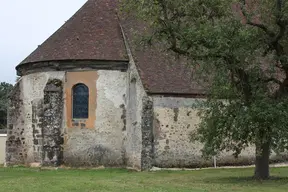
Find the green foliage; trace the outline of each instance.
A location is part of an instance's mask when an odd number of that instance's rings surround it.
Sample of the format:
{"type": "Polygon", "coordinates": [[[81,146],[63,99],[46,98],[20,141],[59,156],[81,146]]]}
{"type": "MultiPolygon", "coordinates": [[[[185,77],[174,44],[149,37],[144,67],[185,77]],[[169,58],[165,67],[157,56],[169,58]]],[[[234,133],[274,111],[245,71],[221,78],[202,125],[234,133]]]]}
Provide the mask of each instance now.
{"type": "Polygon", "coordinates": [[[256,144],[260,140],[263,142],[270,141],[274,150],[281,153],[284,149],[288,149],[288,144],[287,140],[288,136],[287,131],[288,123],[286,120],[288,117],[288,103],[287,99],[280,101],[275,101],[265,98],[260,98],[256,100],[248,107],[240,100],[232,100],[225,102],[218,100],[209,99],[206,104],[207,108],[201,112],[201,116],[203,120],[199,130],[200,135],[199,139],[205,143],[204,152],[205,155],[215,155],[220,151],[224,150],[233,151],[236,157],[245,147],[247,147],[252,144],[256,144]]]}
{"type": "Polygon", "coordinates": [[[288,42],[288,2],[280,0],[263,0],[259,1],[251,0],[176,0],[124,0],[123,9],[146,23],[151,30],[148,43],[162,43],[169,50],[189,59],[191,65],[197,67],[200,81],[207,89],[208,99],[200,114],[202,122],[199,126],[197,138],[205,144],[203,151],[205,155],[215,155],[224,150],[233,151],[236,157],[244,148],[251,145],[262,146],[267,143],[273,150],[280,151],[288,149],[288,42]],[[209,82],[208,85],[202,82],[209,82]]]}
{"type": "Polygon", "coordinates": [[[13,87],[13,85],[8,83],[2,82],[0,84],[0,129],[5,129],[6,127],[7,120],[7,116],[8,98],[9,94],[11,91],[13,87]]]}

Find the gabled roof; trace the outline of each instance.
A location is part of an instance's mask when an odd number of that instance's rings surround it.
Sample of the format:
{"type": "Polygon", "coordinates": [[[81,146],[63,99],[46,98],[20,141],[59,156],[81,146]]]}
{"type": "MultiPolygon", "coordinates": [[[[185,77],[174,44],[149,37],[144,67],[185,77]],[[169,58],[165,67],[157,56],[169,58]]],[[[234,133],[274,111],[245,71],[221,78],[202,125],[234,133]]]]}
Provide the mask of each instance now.
{"type": "Polygon", "coordinates": [[[88,0],[79,11],[72,16],[63,26],[52,35],[30,55],[19,64],[47,61],[64,60],[127,60],[126,50],[123,42],[123,38],[121,33],[116,11],[117,1],[115,0],[88,0]]]}
{"type": "Polygon", "coordinates": [[[88,0],[84,6],[58,30],[50,37],[30,55],[23,61],[17,67],[35,63],[41,66],[41,62],[52,61],[96,60],[105,61],[128,61],[127,53],[123,36],[120,25],[123,27],[126,38],[127,37],[129,46],[132,51],[133,56],[138,71],[145,89],[149,93],[155,94],[192,95],[203,95],[203,91],[193,79],[192,73],[192,69],[183,62],[180,62],[168,52],[162,51],[161,46],[157,45],[150,47],[137,48],[137,44],[135,44],[135,33],[141,34],[145,30],[143,25],[138,21],[133,18],[122,18],[118,19],[117,12],[118,5],[117,4],[118,0],[88,0]]]}

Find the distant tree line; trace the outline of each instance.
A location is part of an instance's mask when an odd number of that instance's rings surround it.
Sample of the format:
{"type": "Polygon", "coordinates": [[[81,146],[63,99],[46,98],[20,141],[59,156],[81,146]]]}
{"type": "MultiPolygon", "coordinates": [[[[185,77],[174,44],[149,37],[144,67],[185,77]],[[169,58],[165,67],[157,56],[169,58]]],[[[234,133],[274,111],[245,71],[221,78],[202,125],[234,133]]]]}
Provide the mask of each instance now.
{"type": "Polygon", "coordinates": [[[8,101],[8,97],[13,87],[13,85],[5,82],[1,82],[0,85],[0,129],[6,129],[7,125],[7,115],[8,101]]]}

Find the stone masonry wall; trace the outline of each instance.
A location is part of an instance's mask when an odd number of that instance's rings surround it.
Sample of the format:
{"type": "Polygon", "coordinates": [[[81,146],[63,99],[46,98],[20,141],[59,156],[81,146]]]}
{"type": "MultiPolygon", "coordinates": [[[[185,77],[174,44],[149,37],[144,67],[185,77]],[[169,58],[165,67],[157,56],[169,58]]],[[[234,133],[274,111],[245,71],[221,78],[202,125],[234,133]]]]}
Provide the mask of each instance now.
{"type": "Polygon", "coordinates": [[[10,93],[9,100],[9,101],[7,126],[8,126],[6,145],[6,154],[5,161],[7,165],[14,164],[24,164],[26,159],[27,159],[27,151],[25,138],[24,131],[25,131],[24,126],[25,121],[23,114],[23,95],[21,91],[23,86],[23,85],[22,81],[19,81],[14,87],[12,92],[10,93]]]}
{"type": "MultiPolygon", "coordinates": [[[[201,150],[203,146],[200,142],[190,141],[189,134],[197,129],[197,124],[201,122],[197,114],[198,110],[195,107],[200,99],[186,98],[164,97],[153,97],[154,115],[154,135],[154,160],[152,164],[157,167],[163,167],[167,168],[174,167],[181,168],[214,166],[212,159],[208,160],[203,159],[201,150]]],[[[243,165],[249,165],[254,164],[255,152],[255,148],[251,146],[245,149],[238,158],[235,158],[231,152],[222,152],[216,159],[217,166],[232,165],[230,166],[243,165]]],[[[285,153],[278,155],[272,152],[271,157],[271,162],[283,162],[287,161],[288,157],[287,153],[285,153]]]]}
{"type": "Polygon", "coordinates": [[[142,118],[143,112],[143,101],[148,97],[144,89],[139,75],[135,64],[133,60],[134,59],[130,59],[130,64],[129,69],[127,75],[127,86],[128,84],[127,93],[127,122],[125,136],[124,144],[126,149],[126,163],[129,168],[141,170],[142,164],[142,134],[143,116],[142,118]]]}
{"type": "Polygon", "coordinates": [[[121,167],[125,167],[125,149],[123,143],[126,126],[126,72],[107,70],[98,70],[100,71],[80,72],[71,72],[67,73],[67,80],[65,86],[66,93],[65,98],[66,114],[64,148],[64,164],[72,166],[98,166],[121,167]],[[88,119],[71,119],[71,103],[69,99],[71,96],[70,90],[76,83],[84,83],[89,89],[89,115],[88,119]]]}
{"type": "MultiPolygon", "coordinates": [[[[64,82],[65,72],[47,72],[45,73],[36,73],[25,76],[23,76],[15,86],[10,98],[10,105],[8,111],[8,131],[6,149],[6,160],[7,164],[23,164],[28,165],[35,162],[39,163],[43,163],[43,126],[44,98],[44,92],[47,82],[55,79],[62,82],[64,82]]],[[[57,116],[61,116],[63,114],[57,114],[57,116]]]]}
{"type": "Polygon", "coordinates": [[[153,124],[153,115],[154,117],[153,108],[153,102],[151,98],[152,97],[144,97],[143,99],[142,118],[142,122],[141,126],[142,132],[142,143],[141,162],[141,169],[144,170],[148,170],[152,168],[153,167],[154,159],[154,143],[153,124]]]}
{"type": "Polygon", "coordinates": [[[38,163],[42,165],[59,165],[63,163],[73,166],[96,166],[125,167],[126,161],[126,150],[124,144],[126,132],[126,110],[127,72],[108,70],[99,70],[97,71],[88,71],[70,72],[78,75],[70,77],[81,82],[70,81],[68,72],[56,72],[34,73],[23,77],[15,87],[11,99],[11,103],[9,109],[7,146],[6,155],[7,165],[38,163]],[[66,95],[74,83],[82,83],[88,84],[90,90],[89,111],[91,118],[82,120],[71,118],[71,95],[66,95]]]}
{"type": "MultiPolygon", "coordinates": [[[[187,98],[159,97],[153,97],[154,105],[154,136],[155,152],[154,166],[159,167],[176,167],[180,168],[185,167],[191,168],[198,167],[213,166],[213,160],[206,160],[202,158],[201,150],[203,145],[198,142],[190,142],[189,134],[197,129],[197,124],[201,121],[197,115],[197,109],[193,108],[197,103],[197,99],[187,98]]],[[[217,165],[231,165],[252,164],[254,160],[254,148],[248,148],[240,155],[238,159],[235,159],[232,153],[224,152],[217,158],[217,165]]]]}
{"type": "Polygon", "coordinates": [[[128,168],[136,169],[141,170],[143,163],[143,157],[142,159],[143,154],[146,154],[146,151],[143,151],[142,143],[143,135],[142,137],[143,124],[143,120],[147,119],[143,117],[143,107],[143,102],[148,98],[143,85],[138,71],[128,42],[125,34],[122,29],[122,33],[125,43],[125,44],[129,59],[129,67],[127,73],[127,94],[126,92],[127,97],[126,124],[126,128],[124,137],[125,155],[126,156],[125,161],[128,168]]]}
{"type": "Polygon", "coordinates": [[[63,101],[63,82],[57,79],[53,79],[48,81],[45,87],[44,92],[44,98],[43,113],[39,124],[42,129],[43,147],[43,165],[53,165],[58,166],[63,163],[63,146],[64,142],[63,127],[62,128],[63,120],[63,110],[64,106],[63,101]]]}

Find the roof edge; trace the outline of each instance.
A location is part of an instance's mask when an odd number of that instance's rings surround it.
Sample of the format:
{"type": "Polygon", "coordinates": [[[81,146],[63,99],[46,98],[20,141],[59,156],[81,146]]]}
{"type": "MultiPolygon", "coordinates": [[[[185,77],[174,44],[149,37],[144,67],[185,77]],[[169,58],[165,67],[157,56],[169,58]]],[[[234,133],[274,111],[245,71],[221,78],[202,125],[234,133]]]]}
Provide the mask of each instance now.
{"type": "Polygon", "coordinates": [[[117,16],[117,2],[114,0],[86,0],[86,2],[66,21],[45,40],[37,47],[23,60],[18,64],[20,65],[29,63],[50,61],[67,60],[71,59],[74,60],[87,59],[100,60],[104,59],[117,60],[123,60],[128,59],[124,47],[119,30],[117,16]]]}
{"type": "Polygon", "coordinates": [[[146,91],[149,96],[160,97],[173,97],[190,98],[207,98],[208,94],[203,90],[194,90],[193,92],[189,93],[177,93],[173,92],[175,93],[163,92],[158,92],[146,91]]]}
{"type": "Polygon", "coordinates": [[[56,71],[71,71],[104,70],[116,70],[125,71],[128,69],[128,65],[129,61],[127,60],[62,60],[54,61],[56,60],[53,60],[49,61],[43,61],[20,64],[16,66],[17,74],[18,76],[22,76],[27,75],[33,73],[41,72],[56,71]]]}

